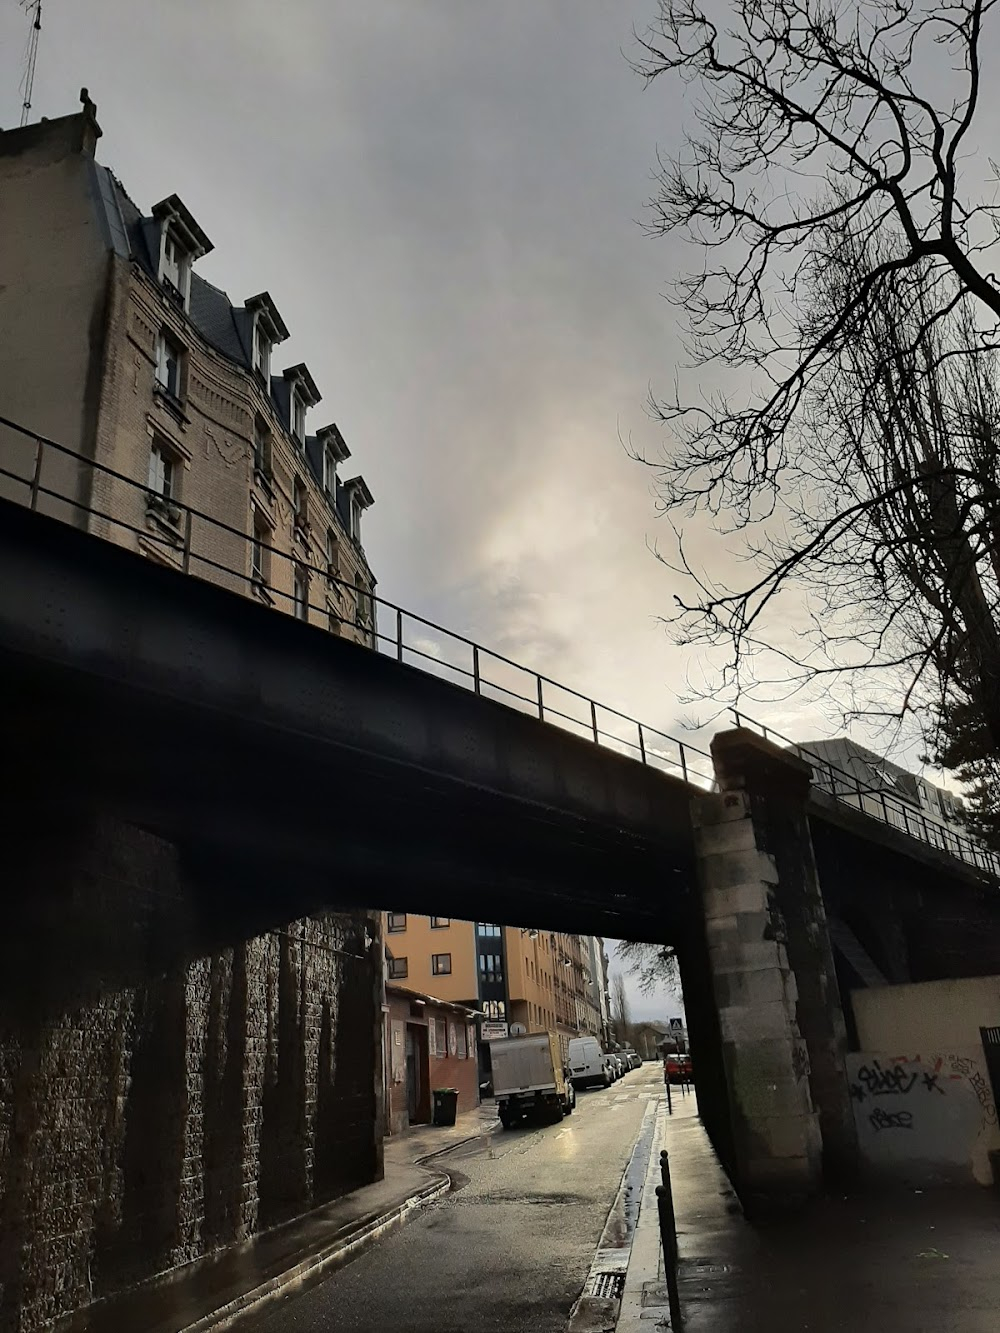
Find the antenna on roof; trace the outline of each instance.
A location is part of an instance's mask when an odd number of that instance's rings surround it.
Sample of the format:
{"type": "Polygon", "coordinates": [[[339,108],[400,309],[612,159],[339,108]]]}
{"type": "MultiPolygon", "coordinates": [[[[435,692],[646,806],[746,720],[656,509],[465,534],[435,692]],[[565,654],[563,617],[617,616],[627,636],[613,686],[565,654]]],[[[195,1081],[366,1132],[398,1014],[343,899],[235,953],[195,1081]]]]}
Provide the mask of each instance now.
{"type": "Polygon", "coordinates": [[[20,0],[21,5],[31,17],[31,26],[26,51],[26,61],[25,70],[20,87],[24,94],[20,123],[21,127],[27,124],[31,109],[33,87],[41,26],[42,0],[20,0]]]}

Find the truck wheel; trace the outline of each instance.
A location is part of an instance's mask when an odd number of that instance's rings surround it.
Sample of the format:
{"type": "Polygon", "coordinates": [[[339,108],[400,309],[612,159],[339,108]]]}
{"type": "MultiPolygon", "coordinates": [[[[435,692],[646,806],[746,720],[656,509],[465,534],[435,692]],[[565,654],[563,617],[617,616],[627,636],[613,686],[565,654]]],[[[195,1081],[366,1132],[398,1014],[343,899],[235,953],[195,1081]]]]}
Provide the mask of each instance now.
{"type": "Polygon", "coordinates": [[[565,1112],[564,1104],[562,1100],[558,1100],[551,1110],[551,1123],[558,1123],[563,1119],[565,1112]]]}
{"type": "Polygon", "coordinates": [[[499,1112],[499,1117],[502,1127],[505,1131],[510,1129],[514,1122],[514,1118],[506,1107],[502,1107],[499,1112]]]}

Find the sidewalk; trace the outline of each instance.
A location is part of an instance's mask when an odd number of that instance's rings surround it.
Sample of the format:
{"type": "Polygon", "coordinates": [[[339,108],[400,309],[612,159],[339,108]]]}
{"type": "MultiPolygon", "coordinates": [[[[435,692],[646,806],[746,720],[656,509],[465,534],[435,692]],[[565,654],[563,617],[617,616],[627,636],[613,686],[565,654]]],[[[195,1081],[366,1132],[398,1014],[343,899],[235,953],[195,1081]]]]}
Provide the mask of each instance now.
{"type": "Polygon", "coordinates": [[[311,1283],[405,1221],[412,1209],[448,1191],[451,1181],[444,1171],[421,1165],[453,1147],[492,1130],[498,1123],[492,1100],[459,1117],[454,1128],[419,1126],[384,1140],[385,1177],[249,1241],[148,1283],[136,1290],[89,1307],[59,1326],[59,1333],[197,1333],[226,1327],[251,1307],[287,1291],[293,1285],[311,1283]]]}
{"type": "Polygon", "coordinates": [[[693,1098],[660,1123],[661,1142],[654,1142],[616,1333],[648,1333],[669,1327],[665,1278],[659,1241],[655,1194],[661,1146],[669,1150],[680,1256],[679,1281],[685,1333],[904,1333],[995,1333],[1000,1324],[1000,1200],[990,1189],[885,1190],[817,1201],[806,1213],[784,1223],[752,1228],[745,1221],[698,1119],[693,1098]]]}

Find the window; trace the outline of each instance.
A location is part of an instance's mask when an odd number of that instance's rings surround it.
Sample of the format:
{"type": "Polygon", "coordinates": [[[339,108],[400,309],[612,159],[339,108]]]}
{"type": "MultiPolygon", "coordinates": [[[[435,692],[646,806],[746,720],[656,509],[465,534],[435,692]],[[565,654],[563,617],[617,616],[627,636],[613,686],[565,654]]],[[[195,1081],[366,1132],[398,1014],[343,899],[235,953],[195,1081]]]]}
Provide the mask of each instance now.
{"type": "Polygon", "coordinates": [[[187,309],[190,276],[191,258],[176,235],[169,227],[165,227],[162,246],[160,270],[160,282],[167,291],[183,308],[187,309]]]}
{"type": "Polygon", "coordinates": [[[324,448],[323,457],[323,487],[329,497],[334,498],[336,486],[336,469],[337,461],[333,449],[328,445],[324,448]]]}
{"type": "Polygon", "coordinates": [[[293,494],[293,526],[295,535],[302,537],[308,530],[308,504],[305,486],[301,479],[297,477],[294,481],[293,494]]]}
{"type": "Polygon", "coordinates": [[[183,348],[167,331],[162,331],[157,339],[156,354],[156,381],[161,391],[174,400],[180,402],[182,395],[183,348]]]}
{"type": "Polygon", "coordinates": [[[443,1058],[447,1056],[448,1052],[448,1046],[447,1023],[445,1019],[438,1018],[434,1020],[436,1045],[436,1054],[438,1058],[443,1058]]]}
{"type": "Polygon", "coordinates": [[[466,1059],[468,1054],[467,1029],[464,1021],[457,1024],[457,1030],[456,1034],[457,1044],[456,1054],[459,1059],[466,1059]]]}
{"type": "Polygon", "coordinates": [[[292,432],[295,438],[302,444],[305,439],[306,404],[300,395],[293,388],[291,408],[292,432]]]}
{"type": "Polygon", "coordinates": [[[387,928],[389,933],[395,933],[405,931],[407,926],[407,919],[405,913],[387,913],[387,928]]]}
{"type": "Polygon", "coordinates": [[[497,925],[482,923],[477,923],[477,931],[480,936],[489,937],[499,937],[501,928],[497,925]]]}
{"type": "Polygon", "coordinates": [[[327,573],[331,583],[334,583],[340,571],[339,542],[334,529],[329,528],[326,535],[325,556],[326,554],[327,573]]]}
{"type": "Polygon", "coordinates": [[[262,327],[259,316],[254,320],[253,341],[253,368],[264,381],[266,385],[269,381],[270,375],[271,341],[262,327]]]}
{"type": "Polygon", "coordinates": [[[440,929],[450,927],[450,918],[438,917],[432,916],[430,919],[431,929],[440,929]]]}
{"type": "Polygon", "coordinates": [[[270,478],[272,470],[271,463],[271,433],[262,418],[256,417],[254,425],[254,466],[255,472],[266,478],[270,478]]]}
{"type": "Polygon", "coordinates": [[[362,505],[358,496],[353,495],[350,508],[351,521],[350,525],[352,538],[360,544],[361,536],[361,527],[362,505]]]}
{"type": "Polygon", "coordinates": [[[270,544],[270,530],[268,525],[257,512],[254,508],[252,514],[251,561],[251,577],[253,582],[259,584],[266,584],[268,580],[270,552],[268,548],[270,544]]]}
{"type": "Polygon", "coordinates": [[[505,1002],[501,1000],[485,1000],[482,1005],[483,1012],[488,1020],[495,1021],[504,1021],[505,1017],[505,1002]]]}
{"type": "Polygon", "coordinates": [[[308,621],[308,576],[306,570],[300,567],[296,567],[293,578],[293,613],[296,619],[303,621],[308,621]]]}
{"type": "Polygon", "coordinates": [[[408,961],[405,956],[400,958],[394,958],[389,960],[389,976],[393,979],[404,979],[408,977],[408,961]]]}
{"type": "Polygon", "coordinates": [[[371,618],[371,597],[365,588],[360,573],[355,575],[355,594],[356,616],[358,622],[364,625],[369,625],[371,618]]]}
{"type": "Polygon", "coordinates": [[[432,954],[432,975],[450,975],[452,970],[451,953],[432,954]]]}
{"type": "Polygon", "coordinates": [[[160,440],[154,439],[150,447],[148,478],[149,489],[153,494],[166,499],[171,499],[175,493],[175,461],[160,440]]]}
{"type": "Polygon", "coordinates": [[[483,979],[487,981],[501,981],[503,977],[500,954],[482,953],[480,957],[480,972],[483,979]]]}

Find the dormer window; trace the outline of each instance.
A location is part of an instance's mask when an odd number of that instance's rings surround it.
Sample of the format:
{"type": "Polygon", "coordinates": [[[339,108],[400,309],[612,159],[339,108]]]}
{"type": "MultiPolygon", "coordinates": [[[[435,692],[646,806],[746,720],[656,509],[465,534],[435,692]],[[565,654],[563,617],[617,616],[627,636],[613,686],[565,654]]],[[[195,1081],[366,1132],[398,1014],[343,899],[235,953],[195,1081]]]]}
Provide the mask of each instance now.
{"type": "Polygon", "coordinates": [[[305,439],[306,404],[298,393],[293,390],[292,401],[292,434],[300,443],[304,443],[305,439]]]}
{"type": "Polygon", "coordinates": [[[151,215],[160,222],[160,247],[158,269],[158,279],[164,292],[185,311],[189,310],[191,271],[194,261],[211,250],[212,244],[178,196],[173,195],[154,206],[151,215]]]}
{"type": "Polygon", "coordinates": [[[374,498],[362,477],[358,476],[345,482],[343,488],[348,494],[348,511],[350,536],[360,547],[361,543],[361,517],[363,512],[374,503],[374,498]]]}
{"type": "Polygon", "coordinates": [[[160,276],[161,282],[182,307],[187,308],[189,295],[190,259],[181,246],[177,238],[166,228],[164,232],[160,276]]]}
{"type": "Polygon", "coordinates": [[[252,345],[251,354],[252,368],[265,387],[269,389],[271,369],[271,354],[274,346],[286,340],[290,334],[268,292],[264,292],[247,299],[245,307],[252,317],[252,345]]]}
{"type": "Polygon", "coordinates": [[[335,423],[317,430],[316,437],[322,448],[322,486],[332,506],[336,503],[337,475],[337,465],[350,457],[350,451],[335,423]]]}
{"type": "Polygon", "coordinates": [[[300,364],[284,371],[284,377],[289,387],[288,410],[289,414],[288,425],[291,434],[298,444],[304,446],[306,437],[306,410],[321,401],[321,396],[313,378],[304,364],[300,364]]]}
{"type": "Polygon", "coordinates": [[[270,375],[271,343],[258,318],[254,326],[253,369],[265,383],[269,383],[270,375]]]}

